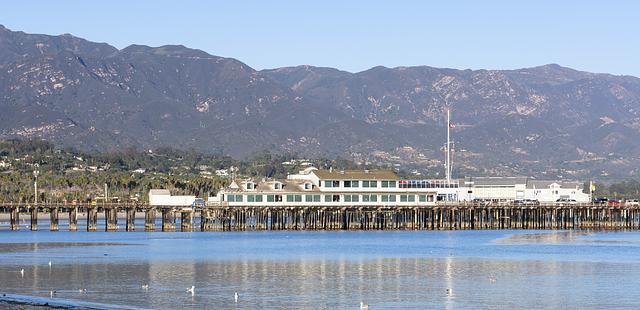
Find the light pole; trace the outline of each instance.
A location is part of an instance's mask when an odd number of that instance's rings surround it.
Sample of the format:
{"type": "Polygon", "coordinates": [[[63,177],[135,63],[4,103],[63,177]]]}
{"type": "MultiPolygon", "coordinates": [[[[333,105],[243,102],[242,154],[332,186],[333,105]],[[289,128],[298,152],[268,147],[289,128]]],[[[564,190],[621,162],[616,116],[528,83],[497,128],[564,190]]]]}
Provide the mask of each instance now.
{"type": "Polygon", "coordinates": [[[36,206],[38,202],[38,188],[37,183],[39,172],[39,170],[34,170],[33,173],[35,179],[34,184],[35,202],[36,206]]]}

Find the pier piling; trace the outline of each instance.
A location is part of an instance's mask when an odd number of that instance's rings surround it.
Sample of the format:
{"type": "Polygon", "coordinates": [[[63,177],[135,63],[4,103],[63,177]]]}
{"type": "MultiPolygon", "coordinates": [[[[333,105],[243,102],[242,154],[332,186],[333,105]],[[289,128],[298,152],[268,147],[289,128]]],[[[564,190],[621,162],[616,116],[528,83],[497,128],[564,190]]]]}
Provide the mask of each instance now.
{"type": "Polygon", "coordinates": [[[58,231],[59,229],[59,211],[58,207],[51,207],[49,208],[50,216],[50,231],[58,231]]]}
{"type": "Polygon", "coordinates": [[[34,205],[30,208],[31,224],[31,231],[37,231],[38,229],[38,207],[34,205]]]}
{"type": "Polygon", "coordinates": [[[171,232],[175,231],[175,221],[174,210],[171,208],[162,208],[162,231],[165,232],[171,232]]]}
{"type": "Polygon", "coordinates": [[[155,230],[156,212],[156,208],[149,208],[145,210],[145,231],[150,232],[156,231],[155,230]]]}
{"type": "Polygon", "coordinates": [[[105,215],[106,231],[111,232],[116,231],[118,230],[117,221],[117,214],[118,210],[115,206],[111,208],[105,208],[105,215]]]}
{"type": "Polygon", "coordinates": [[[19,230],[19,207],[14,207],[10,209],[10,228],[12,231],[16,231],[19,230]]]}
{"type": "Polygon", "coordinates": [[[78,207],[73,206],[69,208],[69,231],[77,231],[77,225],[78,211],[78,207]]]}
{"type": "Polygon", "coordinates": [[[90,207],[88,208],[87,209],[87,231],[89,232],[93,232],[97,231],[97,215],[98,211],[97,207],[90,207]]]}
{"type": "Polygon", "coordinates": [[[135,224],[136,210],[136,206],[129,208],[126,209],[126,231],[131,232],[131,231],[135,231],[135,224]]]}

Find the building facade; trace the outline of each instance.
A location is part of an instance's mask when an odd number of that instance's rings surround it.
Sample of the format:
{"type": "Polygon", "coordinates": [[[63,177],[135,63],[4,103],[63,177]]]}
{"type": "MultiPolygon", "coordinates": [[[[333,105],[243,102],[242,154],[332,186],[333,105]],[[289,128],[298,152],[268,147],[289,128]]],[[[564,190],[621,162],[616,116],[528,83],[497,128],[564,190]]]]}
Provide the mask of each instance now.
{"type": "Polygon", "coordinates": [[[405,180],[401,180],[393,171],[379,170],[336,171],[332,170],[321,170],[311,167],[290,176],[283,180],[264,179],[258,180],[253,179],[235,180],[227,187],[221,190],[214,196],[208,197],[208,203],[232,206],[333,206],[423,206],[435,205],[437,198],[437,192],[435,188],[423,186],[409,186],[405,180]]]}
{"type": "Polygon", "coordinates": [[[443,203],[471,202],[478,199],[499,202],[506,202],[524,199],[536,200],[542,203],[552,203],[560,199],[567,199],[582,203],[590,202],[591,198],[589,194],[583,193],[583,184],[576,182],[544,181],[523,177],[477,177],[448,181],[440,179],[432,180],[412,180],[402,179],[392,170],[352,170],[348,171],[328,170],[318,170],[312,166],[296,174],[288,175],[287,179],[253,179],[233,180],[229,186],[221,190],[214,196],[208,197],[208,205],[243,206],[430,206],[443,203]]]}

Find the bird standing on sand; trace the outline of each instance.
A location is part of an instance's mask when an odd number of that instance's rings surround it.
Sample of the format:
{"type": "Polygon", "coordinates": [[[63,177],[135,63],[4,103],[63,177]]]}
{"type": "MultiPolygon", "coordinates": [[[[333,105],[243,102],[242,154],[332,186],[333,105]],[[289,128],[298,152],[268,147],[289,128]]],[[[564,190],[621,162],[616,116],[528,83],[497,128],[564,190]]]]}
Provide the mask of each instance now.
{"type": "Polygon", "coordinates": [[[238,303],[238,300],[239,296],[237,292],[235,292],[234,295],[234,299],[235,303],[238,303]]]}
{"type": "Polygon", "coordinates": [[[195,286],[191,286],[190,288],[187,288],[186,292],[191,293],[192,297],[195,293],[195,286]]]}

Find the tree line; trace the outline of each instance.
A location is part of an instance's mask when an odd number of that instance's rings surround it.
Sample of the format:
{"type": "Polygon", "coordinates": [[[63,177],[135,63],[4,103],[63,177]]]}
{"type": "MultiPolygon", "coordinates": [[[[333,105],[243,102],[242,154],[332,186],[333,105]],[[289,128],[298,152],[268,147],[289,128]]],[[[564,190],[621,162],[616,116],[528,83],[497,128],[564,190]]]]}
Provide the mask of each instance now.
{"type": "MultiPolygon", "coordinates": [[[[226,170],[231,175],[231,167],[238,169],[234,173],[240,176],[282,178],[303,168],[295,154],[275,154],[265,151],[254,154],[247,159],[239,160],[218,153],[208,154],[190,150],[178,150],[170,148],[159,148],[152,151],[142,151],[132,147],[116,152],[97,153],[83,152],[69,148],[58,148],[52,143],[40,139],[26,140],[0,140],[0,160],[3,164],[0,168],[0,202],[29,202],[35,200],[34,177],[33,172],[38,170],[38,200],[58,202],[65,201],[88,201],[104,195],[104,185],[107,185],[109,197],[118,197],[122,200],[136,199],[140,201],[147,201],[149,189],[159,188],[168,189],[175,195],[185,194],[203,197],[229,184],[232,176],[217,176],[215,170],[226,170]],[[284,166],[283,162],[295,162],[284,166]]],[[[321,159],[311,160],[312,164],[317,167],[343,169],[352,169],[358,167],[353,162],[341,159],[321,159]]]]}

